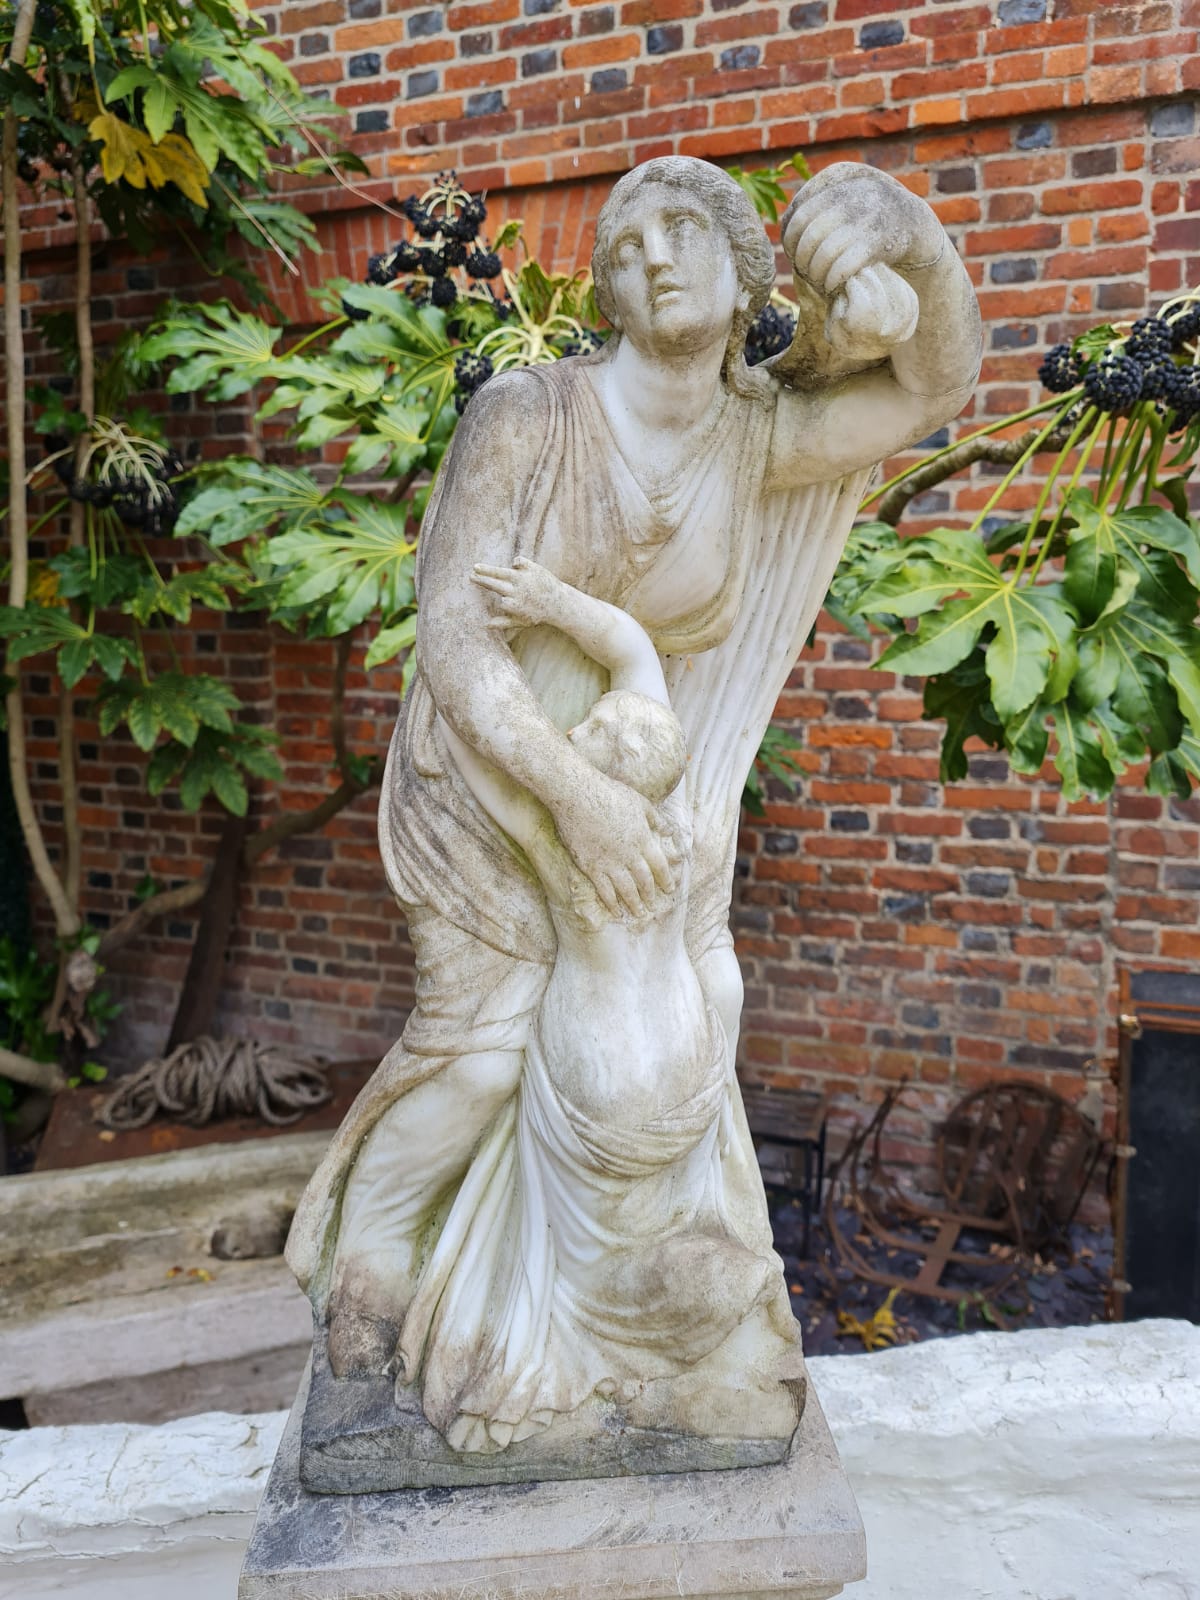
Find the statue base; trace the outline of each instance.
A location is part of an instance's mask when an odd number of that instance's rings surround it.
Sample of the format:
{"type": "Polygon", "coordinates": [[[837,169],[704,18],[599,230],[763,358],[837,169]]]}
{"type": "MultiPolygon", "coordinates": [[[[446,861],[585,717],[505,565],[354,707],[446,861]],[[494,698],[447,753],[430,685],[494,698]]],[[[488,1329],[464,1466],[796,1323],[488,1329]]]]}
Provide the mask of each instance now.
{"type": "Polygon", "coordinates": [[[314,1494],[300,1480],[301,1425],[310,1386],[306,1374],[278,1451],[242,1569],[238,1600],[525,1600],[535,1592],[541,1600],[677,1600],[827,1600],[866,1574],[865,1541],[861,1520],[819,1405],[811,1392],[789,1456],[778,1464],[711,1473],[688,1472],[666,1477],[631,1476],[363,1494],[314,1494]]]}
{"type": "Polygon", "coordinates": [[[807,1379],[799,1349],[780,1364],[779,1376],[755,1383],[747,1374],[736,1389],[707,1384],[702,1365],[683,1380],[695,1392],[682,1398],[699,1401],[716,1436],[699,1434],[671,1425],[682,1413],[677,1381],[649,1385],[629,1402],[593,1397],[545,1430],[494,1453],[454,1451],[424,1416],[417,1393],[396,1390],[392,1379],[382,1375],[336,1379],[328,1362],[325,1328],[316,1328],[307,1397],[298,1397],[292,1414],[301,1413],[299,1480],[305,1489],[322,1494],[366,1494],[404,1489],[445,1488],[762,1467],[785,1460],[804,1409],[807,1379]]]}

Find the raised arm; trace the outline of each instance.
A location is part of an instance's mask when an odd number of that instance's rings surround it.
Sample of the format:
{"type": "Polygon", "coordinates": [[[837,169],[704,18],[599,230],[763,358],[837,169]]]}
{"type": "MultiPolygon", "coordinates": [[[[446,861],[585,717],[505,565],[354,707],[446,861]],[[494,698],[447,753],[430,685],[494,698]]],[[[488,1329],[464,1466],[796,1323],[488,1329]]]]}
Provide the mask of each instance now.
{"type": "Polygon", "coordinates": [[[881,460],[927,435],[962,411],[977,380],[982,351],[981,323],[973,286],[952,244],[930,207],[885,173],[862,165],[838,162],[804,185],[781,220],[783,249],[794,265],[802,300],[812,305],[815,291],[829,310],[824,329],[816,337],[828,366],[840,360],[844,377],[822,376],[812,346],[783,355],[772,366],[788,385],[779,391],[768,481],[778,489],[829,479],[881,460]],[[860,365],[884,361],[864,371],[848,372],[857,351],[860,365]]]}
{"type": "Polygon", "coordinates": [[[501,632],[526,624],[548,623],[571,638],[581,651],[609,671],[611,688],[633,690],[670,705],[660,659],[647,633],[632,616],[569,585],[542,566],[525,558],[518,558],[511,567],[476,564],[473,580],[487,593],[493,613],[492,626],[501,632]]]}

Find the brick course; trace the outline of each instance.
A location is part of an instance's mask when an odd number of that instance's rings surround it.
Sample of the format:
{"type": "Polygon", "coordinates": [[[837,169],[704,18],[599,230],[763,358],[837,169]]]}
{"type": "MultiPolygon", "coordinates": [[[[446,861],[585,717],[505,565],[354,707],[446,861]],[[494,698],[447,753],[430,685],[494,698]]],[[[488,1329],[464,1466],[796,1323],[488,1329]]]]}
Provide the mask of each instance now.
{"type": "MultiPolygon", "coordinates": [[[[473,0],[442,7],[375,0],[258,6],[292,69],[343,104],[374,176],[362,186],[388,202],[445,165],[492,194],[492,218],[523,216],[531,247],[547,265],[572,269],[587,262],[595,214],[616,172],[669,150],[752,164],[803,148],[816,168],[842,158],[873,162],[928,199],[950,231],[979,290],[988,340],[979,394],[952,433],[1030,403],[1043,348],[1101,317],[1128,315],[1196,280],[1200,213],[1195,105],[1200,0],[892,4],[871,0],[754,6],[719,0],[473,0]]],[[[1010,776],[1002,755],[975,753],[968,782],[943,789],[937,779],[938,730],[922,721],[918,685],[869,669],[878,650],[826,624],[795,668],[778,712],[799,743],[806,774],[795,798],[776,791],[764,820],[744,827],[734,916],[747,979],[743,1070],[761,1081],[823,1080],[842,1106],[903,1074],[917,1082],[912,1138],[957,1095],[996,1073],[1023,1072],[1074,1095],[1084,1061],[1111,1053],[1116,964],[1192,965],[1200,956],[1200,801],[1167,802],[1126,784],[1109,805],[1063,803],[1049,770],[1036,782],[1010,776]]],[[[395,1038],[412,997],[411,955],[381,882],[368,797],[326,829],[264,862],[243,889],[223,1008],[227,1025],[341,1054],[378,1054],[395,1038]]],[[[128,745],[84,726],[80,782],[88,840],[88,909],[99,921],[122,911],[144,873],[173,882],[201,869],[221,821],[146,798],[128,745]]],[[[186,649],[223,661],[284,732],[285,804],[310,804],[330,786],[327,719],[332,667],[316,646],[206,617],[186,636],[186,649]]],[[[157,1045],[188,955],[190,923],[162,927],[127,955],[116,978],[130,999],[118,1039],[133,1052],[157,1045]]],[[[326,252],[303,266],[307,285],[334,271],[361,277],[367,254],[392,241],[397,225],[341,187],[296,182],[294,198],[317,216],[326,252]]],[[[149,313],[164,294],[198,292],[187,265],[163,255],[146,263],[105,244],[96,261],[101,340],[149,313]]],[[[26,297],[32,312],[68,301],[70,260],[54,208],[33,202],[26,297]]],[[[397,706],[397,673],[352,674],[348,719],[360,749],[381,748],[397,706]]],[[[255,433],[247,411],[172,405],[172,430],[215,455],[255,433]]],[[[997,480],[985,467],[914,502],[911,524],[979,509],[997,480]]],[[[30,737],[39,779],[52,779],[54,705],[34,662],[29,677],[30,737]]],[[[300,285],[276,288],[298,325],[312,318],[300,285]]],[[[1034,486],[1018,483],[1007,507],[1032,506],[1034,486]]],[[[33,342],[35,375],[54,370],[33,342]]],[[[42,811],[56,843],[49,789],[42,811]]]]}

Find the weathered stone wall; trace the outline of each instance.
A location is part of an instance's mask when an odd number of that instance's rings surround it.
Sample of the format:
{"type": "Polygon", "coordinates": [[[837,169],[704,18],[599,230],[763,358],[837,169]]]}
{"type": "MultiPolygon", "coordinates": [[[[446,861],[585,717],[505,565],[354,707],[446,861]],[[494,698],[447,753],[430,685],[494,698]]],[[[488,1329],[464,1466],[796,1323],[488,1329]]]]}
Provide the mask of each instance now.
{"type": "MultiPolygon", "coordinates": [[[[1194,1508],[1200,1489],[1200,1331],[1185,1322],[1149,1323],[950,1338],[872,1355],[816,1358],[809,1368],[868,1532],[869,1577],[846,1591],[847,1600],[919,1600],[952,1595],[962,1600],[1126,1600],[1190,1600],[1200,1559],[1200,1526],[1194,1508]]],[[[0,1437],[0,1600],[52,1593],[87,1600],[205,1600],[234,1593],[242,1552],[284,1421],[282,1413],[250,1417],[210,1414],[152,1428],[121,1425],[44,1429],[0,1437]]]]}

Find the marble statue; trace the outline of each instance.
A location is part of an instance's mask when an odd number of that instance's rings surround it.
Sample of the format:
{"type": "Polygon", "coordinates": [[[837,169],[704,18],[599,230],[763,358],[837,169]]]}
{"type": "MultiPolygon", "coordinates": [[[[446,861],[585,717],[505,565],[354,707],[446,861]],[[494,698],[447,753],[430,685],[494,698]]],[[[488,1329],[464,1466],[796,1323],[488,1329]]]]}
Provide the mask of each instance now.
{"type": "Polygon", "coordinates": [[[803,1408],[804,1364],[733,1069],[743,992],[728,926],[740,794],[778,695],[816,615],[875,464],[947,423],[969,399],[982,352],[977,304],[967,274],[931,209],[886,174],[838,163],[803,186],[781,222],[802,315],[792,348],[756,369],[744,362],[746,332],[774,286],[775,252],[741,189],[715,166],[672,156],[636,168],[617,183],[598,220],[593,266],[598,304],[615,331],[599,352],[492,378],[469,402],[431,497],[419,543],[416,672],[391,748],[378,822],[386,874],[407,918],[418,969],[416,1005],[403,1034],[350,1111],[296,1211],[287,1256],[315,1306],[315,1366],[305,1425],[326,1456],[309,1487],[358,1489],[751,1464],[784,1456],[803,1408]]]}

